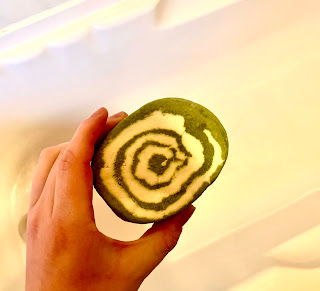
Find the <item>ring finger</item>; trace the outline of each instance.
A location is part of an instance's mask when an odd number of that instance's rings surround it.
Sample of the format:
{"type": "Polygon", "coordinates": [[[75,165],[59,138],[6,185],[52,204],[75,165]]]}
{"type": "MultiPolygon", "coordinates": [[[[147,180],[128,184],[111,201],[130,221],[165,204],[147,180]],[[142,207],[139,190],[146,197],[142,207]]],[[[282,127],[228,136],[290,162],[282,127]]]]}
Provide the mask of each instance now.
{"type": "Polygon", "coordinates": [[[35,170],[33,177],[31,191],[31,196],[30,200],[29,209],[33,208],[39,199],[43,190],[50,172],[56,160],[59,155],[61,148],[66,146],[69,143],[63,143],[58,145],[46,148],[41,152],[38,163],[35,170]]]}

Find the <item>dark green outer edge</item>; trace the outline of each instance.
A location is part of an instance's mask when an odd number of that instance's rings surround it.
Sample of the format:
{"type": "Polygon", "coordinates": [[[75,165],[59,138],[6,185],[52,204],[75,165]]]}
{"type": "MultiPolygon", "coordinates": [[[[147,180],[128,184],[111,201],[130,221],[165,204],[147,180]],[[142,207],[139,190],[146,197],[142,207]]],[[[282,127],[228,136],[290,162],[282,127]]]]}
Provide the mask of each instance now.
{"type": "Polygon", "coordinates": [[[146,104],[118,124],[108,135],[95,153],[92,163],[94,186],[98,193],[111,208],[116,215],[126,221],[137,223],[148,223],[163,220],[168,218],[184,209],[190,204],[200,197],[204,191],[219,175],[226,161],[228,154],[228,139],[226,131],[216,116],[206,108],[194,102],[180,98],[162,98],[146,104]],[[127,210],[119,202],[106,188],[100,176],[100,170],[104,167],[103,156],[103,150],[107,144],[111,142],[125,128],[132,124],[132,121],[142,120],[153,112],[159,110],[165,113],[171,113],[177,115],[182,115],[185,119],[185,123],[186,131],[197,137],[197,132],[201,132],[205,129],[209,130],[220,145],[222,150],[222,158],[224,162],[219,166],[215,172],[210,178],[210,183],[204,182],[195,194],[189,203],[180,209],[167,215],[160,219],[152,220],[154,219],[139,218],[135,217],[127,210]]]}

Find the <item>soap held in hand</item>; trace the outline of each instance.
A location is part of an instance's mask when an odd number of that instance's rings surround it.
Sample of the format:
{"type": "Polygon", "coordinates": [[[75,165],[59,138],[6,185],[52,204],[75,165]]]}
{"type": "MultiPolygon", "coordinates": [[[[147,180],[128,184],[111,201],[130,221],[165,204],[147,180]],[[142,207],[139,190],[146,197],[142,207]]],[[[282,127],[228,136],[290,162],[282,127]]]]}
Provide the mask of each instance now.
{"type": "Polygon", "coordinates": [[[225,130],[216,116],[203,106],[181,98],[165,98],[148,103],[122,121],[110,132],[94,155],[92,165],[94,176],[94,186],[100,195],[117,215],[127,221],[138,223],[148,223],[163,220],[179,212],[198,198],[204,191],[218,176],[226,160],[228,152],[228,138],[225,130]]]}

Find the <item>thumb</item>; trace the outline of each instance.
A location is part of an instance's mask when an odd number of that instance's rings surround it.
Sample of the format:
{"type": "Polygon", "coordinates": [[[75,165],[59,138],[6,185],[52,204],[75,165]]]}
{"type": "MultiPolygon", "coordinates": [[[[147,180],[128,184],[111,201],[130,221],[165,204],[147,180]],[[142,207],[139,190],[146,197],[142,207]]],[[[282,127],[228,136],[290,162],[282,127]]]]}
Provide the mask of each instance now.
{"type": "Polygon", "coordinates": [[[178,241],[181,234],[183,225],[187,222],[195,211],[195,208],[192,204],[178,214],[171,218],[167,220],[154,224],[140,239],[136,241],[133,247],[135,255],[136,265],[141,271],[143,279],[151,273],[151,272],[164,258],[176,245],[178,241]]]}

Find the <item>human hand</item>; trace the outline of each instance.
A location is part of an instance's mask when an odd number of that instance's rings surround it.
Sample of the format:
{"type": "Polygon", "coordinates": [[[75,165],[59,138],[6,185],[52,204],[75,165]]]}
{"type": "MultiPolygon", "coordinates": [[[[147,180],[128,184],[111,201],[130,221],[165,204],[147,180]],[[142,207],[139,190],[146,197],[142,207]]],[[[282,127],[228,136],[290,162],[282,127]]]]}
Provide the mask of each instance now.
{"type": "Polygon", "coordinates": [[[170,219],[153,225],[142,237],[134,241],[127,242],[111,239],[100,232],[96,227],[92,203],[93,175],[90,164],[95,148],[109,131],[127,115],[123,113],[108,118],[108,113],[105,108],[101,108],[88,119],[82,122],[70,142],[45,149],[41,154],[33,179],[27,227],[26,291],[30,291],[97,290],[110,290],[114,291],[137,290],[143,281],[151,272],[175,246],[182,231],[182,227],[188,220],[195,209],[192,205],[170,219]]]}

